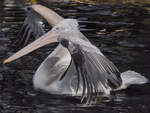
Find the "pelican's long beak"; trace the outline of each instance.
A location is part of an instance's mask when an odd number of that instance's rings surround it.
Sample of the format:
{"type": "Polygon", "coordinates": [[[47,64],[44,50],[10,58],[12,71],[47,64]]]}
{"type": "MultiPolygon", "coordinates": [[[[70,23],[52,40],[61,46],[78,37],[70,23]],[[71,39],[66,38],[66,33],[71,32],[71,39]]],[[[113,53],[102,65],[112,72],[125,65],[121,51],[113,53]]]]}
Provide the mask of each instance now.
{"type": "Polygon", "coordinates": [[[50,31],[44,35],[30,44],[25,47],[13,55],[7,59],[3,61],[3,64],[5,64],[21,57],[28,54],[29,53],[45,45],[55,42],[57,42],[57,39],[58,35],[52,31],[50,31]]]}

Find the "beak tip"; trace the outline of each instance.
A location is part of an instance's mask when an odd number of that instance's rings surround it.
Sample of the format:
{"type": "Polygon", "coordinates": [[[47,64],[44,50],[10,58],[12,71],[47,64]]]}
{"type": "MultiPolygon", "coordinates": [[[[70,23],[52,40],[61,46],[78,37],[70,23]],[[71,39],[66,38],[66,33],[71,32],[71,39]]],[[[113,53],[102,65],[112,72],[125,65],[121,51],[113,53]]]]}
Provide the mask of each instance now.
{"type": "Polygon", "coordinates": [[[4,60],[3,63],[4,64],[8,63],[8,60],[4,60]]]}

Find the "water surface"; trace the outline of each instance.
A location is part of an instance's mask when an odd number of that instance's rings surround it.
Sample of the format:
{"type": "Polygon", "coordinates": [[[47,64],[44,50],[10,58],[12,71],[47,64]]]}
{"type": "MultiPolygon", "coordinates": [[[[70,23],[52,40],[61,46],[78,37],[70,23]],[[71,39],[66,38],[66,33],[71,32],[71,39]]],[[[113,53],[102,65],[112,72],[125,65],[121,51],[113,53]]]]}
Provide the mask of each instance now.
{"type": "MultiPolygon", "coordinates": [[[[121,72],[128,70],[134,70],[140,73],[149,79],[150,79],[149,72],[150,74],[150,33],[150,10],[149,12],[150,5],[124,4],[118,4],[114,5],[104,4],[91,5],[80,3],[60,3],[58,4],[47,4],[48,7],[54,10],[64,17],[67,18],[73,18],[78,19],[80,25],[80,29],[89,39],[93,44],[100,48],[103,53],[119,68],[121,72]]],[[[85,106],[80,104],[79,100],[69,97],[62,96],[50,95],[43,93],[34,91],[32,84],[32,77],[36,70],[39,65],[48,54],[55,48],[57,44],[53,44],[40,49],[26,56],[6,65],[0,64],[0,113],[149,113],[150,109],[150,100],[149,83],[144,85],[137,86],[133,86],[123,91],[112,93],[111,99],[107,101],[99,102],[95,105],[89,106],[85,106]]],[[[1,0],[0,3],[0,59],[1,61],[11,55],[19,49],[15,47],[12,44],[18,33],[24,20],[25,16],[24,6],[29,4],[24,2],[20,2],[16,0],[1,0]]]]}

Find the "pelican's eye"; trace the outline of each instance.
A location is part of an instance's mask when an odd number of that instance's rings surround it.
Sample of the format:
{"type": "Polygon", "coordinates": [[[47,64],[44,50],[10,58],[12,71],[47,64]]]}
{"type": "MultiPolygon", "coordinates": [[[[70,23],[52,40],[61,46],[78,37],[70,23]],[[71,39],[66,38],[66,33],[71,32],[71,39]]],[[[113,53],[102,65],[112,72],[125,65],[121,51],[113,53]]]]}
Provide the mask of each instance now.
{"type": "Polygon", "coordinates": [[[54,29],[58,30],[61,28],[57,27],[54,29]]]}
{"type": "Polygon", "coordinates": [[[61,27],[56,27],[55,30],[56,32],[61,33],[65,31],[65,28],[61,27]]]}

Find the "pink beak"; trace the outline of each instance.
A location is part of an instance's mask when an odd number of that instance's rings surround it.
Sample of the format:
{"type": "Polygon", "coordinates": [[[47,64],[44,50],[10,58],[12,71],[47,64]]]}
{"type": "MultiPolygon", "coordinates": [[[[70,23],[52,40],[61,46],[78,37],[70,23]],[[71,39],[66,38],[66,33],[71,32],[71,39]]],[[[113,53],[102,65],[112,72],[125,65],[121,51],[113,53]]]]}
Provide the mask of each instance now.
{"type": "Polygon", "coordinates": [[[52,31],[47,32],[45,35],[44,35],[30,44],[25,47],[13,55],[7,59],[3,61],[3,64],[5,64],[21,57],[28,54],[29,53],[41,47],[54,42],[57,42],[57,39],[58,35],[52,31]]]}

